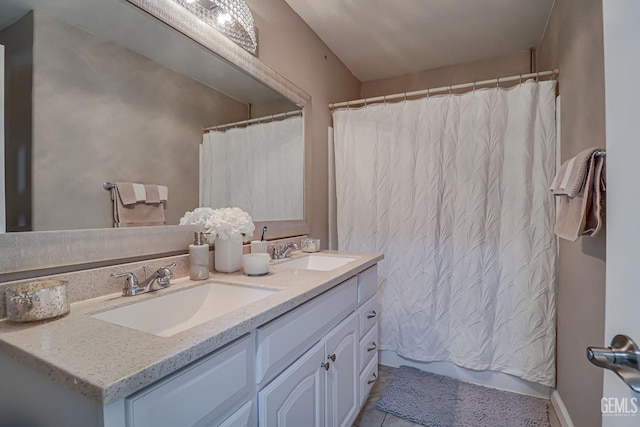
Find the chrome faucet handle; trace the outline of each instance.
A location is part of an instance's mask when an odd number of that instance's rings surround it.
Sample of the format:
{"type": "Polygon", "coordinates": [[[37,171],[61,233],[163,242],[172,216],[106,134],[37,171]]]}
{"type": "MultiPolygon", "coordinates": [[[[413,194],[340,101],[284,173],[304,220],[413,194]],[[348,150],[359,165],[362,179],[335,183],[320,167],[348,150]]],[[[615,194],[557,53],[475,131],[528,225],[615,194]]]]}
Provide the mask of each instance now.
{"type": "Polygon", "coordinates": [[[138,285],[138,281],[136,277],[132,272],[116,273],[115,272],[110,275],[115,278],[120,277],[124,277],[126,276],[127,278],[124,285],[123,294],[126,294],[127,289],[128,290],[133,290],[137,289],[138,285]]]}
{"type": "MultiPolygon", "coordinates": [[[[173,277],[173,273],[169,269],[169,267],[175,267],[176,263],[174,262],[170,264],[165,266],[158,269],[158,275],[161,277],[165,277],[170,274],[169,280],[173,277]],[[163,273],[160,272],[162,269],[163,273]]],[[[144,280],[147,280],[149,277],[149,266],[147,265],[143,265],[142,268],[144,271],[144,280]]]]}
{"type": "Polygon", "coordinates": [[[157,270],[158,277],[157,281],[160,286],[162,287],[166,287],[170,286],[170,281],[173,277],[173,274],[169,268],[169,267],[173,267],[177,264],[175,262],[171,264],[172,265],[162,267],[157,270]]]}

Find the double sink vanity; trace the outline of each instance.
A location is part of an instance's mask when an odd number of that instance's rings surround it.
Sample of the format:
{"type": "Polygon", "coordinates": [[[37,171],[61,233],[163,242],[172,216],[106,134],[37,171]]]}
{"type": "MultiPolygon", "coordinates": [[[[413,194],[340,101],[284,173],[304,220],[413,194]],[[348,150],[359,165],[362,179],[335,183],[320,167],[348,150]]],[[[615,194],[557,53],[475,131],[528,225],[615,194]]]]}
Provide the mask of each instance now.
{"type": "Polygon", "coordinates": [[[229,274],[213,273],[209,280],[198,282],[183,278],[173,280],[169,288],[133,297],[112,294],[74,303],[68,316],[40,324],[16,324],[0,321],[0,367],[5,385],[0,392],[0,417],[13,425],[134,427],[149,426],[351,426],[377,377],[377,263],[383,255],[326,251],[309,255],[295,254],[293,258],[271,263],[269,276],[247,277],[240,272],[229,274]]]}

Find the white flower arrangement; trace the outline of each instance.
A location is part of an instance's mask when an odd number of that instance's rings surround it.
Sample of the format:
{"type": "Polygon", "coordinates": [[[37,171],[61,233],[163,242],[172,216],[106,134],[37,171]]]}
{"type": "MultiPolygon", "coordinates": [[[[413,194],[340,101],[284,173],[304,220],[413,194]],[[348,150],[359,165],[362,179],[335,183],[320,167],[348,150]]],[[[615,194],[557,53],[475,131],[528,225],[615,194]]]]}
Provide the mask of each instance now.
{"type": "Polygon", "coordinates": [[[237,207],[213,209],[208,207],[201,207],[191,211],[187,211],[180,220],[180,225],[197,224],[202,224],[209,235],[209,241],[212,242],[216,237],[225,240],[229,239],[236,240],[249,241],[253,235],[255,227],[251,217],[248,213],[237,207]]]}

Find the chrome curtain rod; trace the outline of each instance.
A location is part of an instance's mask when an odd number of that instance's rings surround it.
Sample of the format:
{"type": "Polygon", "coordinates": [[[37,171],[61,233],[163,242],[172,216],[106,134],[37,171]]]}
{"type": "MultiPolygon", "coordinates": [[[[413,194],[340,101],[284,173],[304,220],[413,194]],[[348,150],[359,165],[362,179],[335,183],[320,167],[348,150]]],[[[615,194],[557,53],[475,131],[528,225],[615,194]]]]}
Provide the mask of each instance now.
{"type": "Polygon", "coordinates": [[[366,105],[369,103],[383,102],[411,97],[428,96],[434,93],[447,92],[454,90],[470,88],[475,88],[478,86],[483,86],[495,84],[499,85],[500,83],[527,79],[553,75],[554,79],[560,72],[559,68],[554,70],[532,73],[518,75],[468,83],[439,87],[416,91],[393,94],[336,103],[329,104],[329,109],[333,109],[345,107],[349,107],[359,105],[366,105]]]}
{"type": "Polygon", "coordinates": [[[245,125],[262,122],[268,120],[274,121],[275,119],[291,117],[297,115],[302,115],[302,109],[293,111],[271,115],[261,117],[227,124],[220,125],[204,128],[204,132],[216,131],[217,130],[233,128],[238,126],[245,125]]]}

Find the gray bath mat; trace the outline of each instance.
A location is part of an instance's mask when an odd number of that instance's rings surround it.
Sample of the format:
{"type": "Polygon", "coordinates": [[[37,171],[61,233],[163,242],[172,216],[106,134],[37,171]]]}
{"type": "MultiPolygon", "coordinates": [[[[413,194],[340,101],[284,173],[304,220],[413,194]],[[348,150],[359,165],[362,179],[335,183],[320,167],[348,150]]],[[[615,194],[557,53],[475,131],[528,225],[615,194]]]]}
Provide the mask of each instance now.
{"type": "Polygon", "coordinates": [[[429,427],[549,427],[547,400],[503,391],[463,382],[447,377],[428,373],[411,367],[401,366],[396,373],[393,380],[377,406],[378,409],[429,427]]]}

